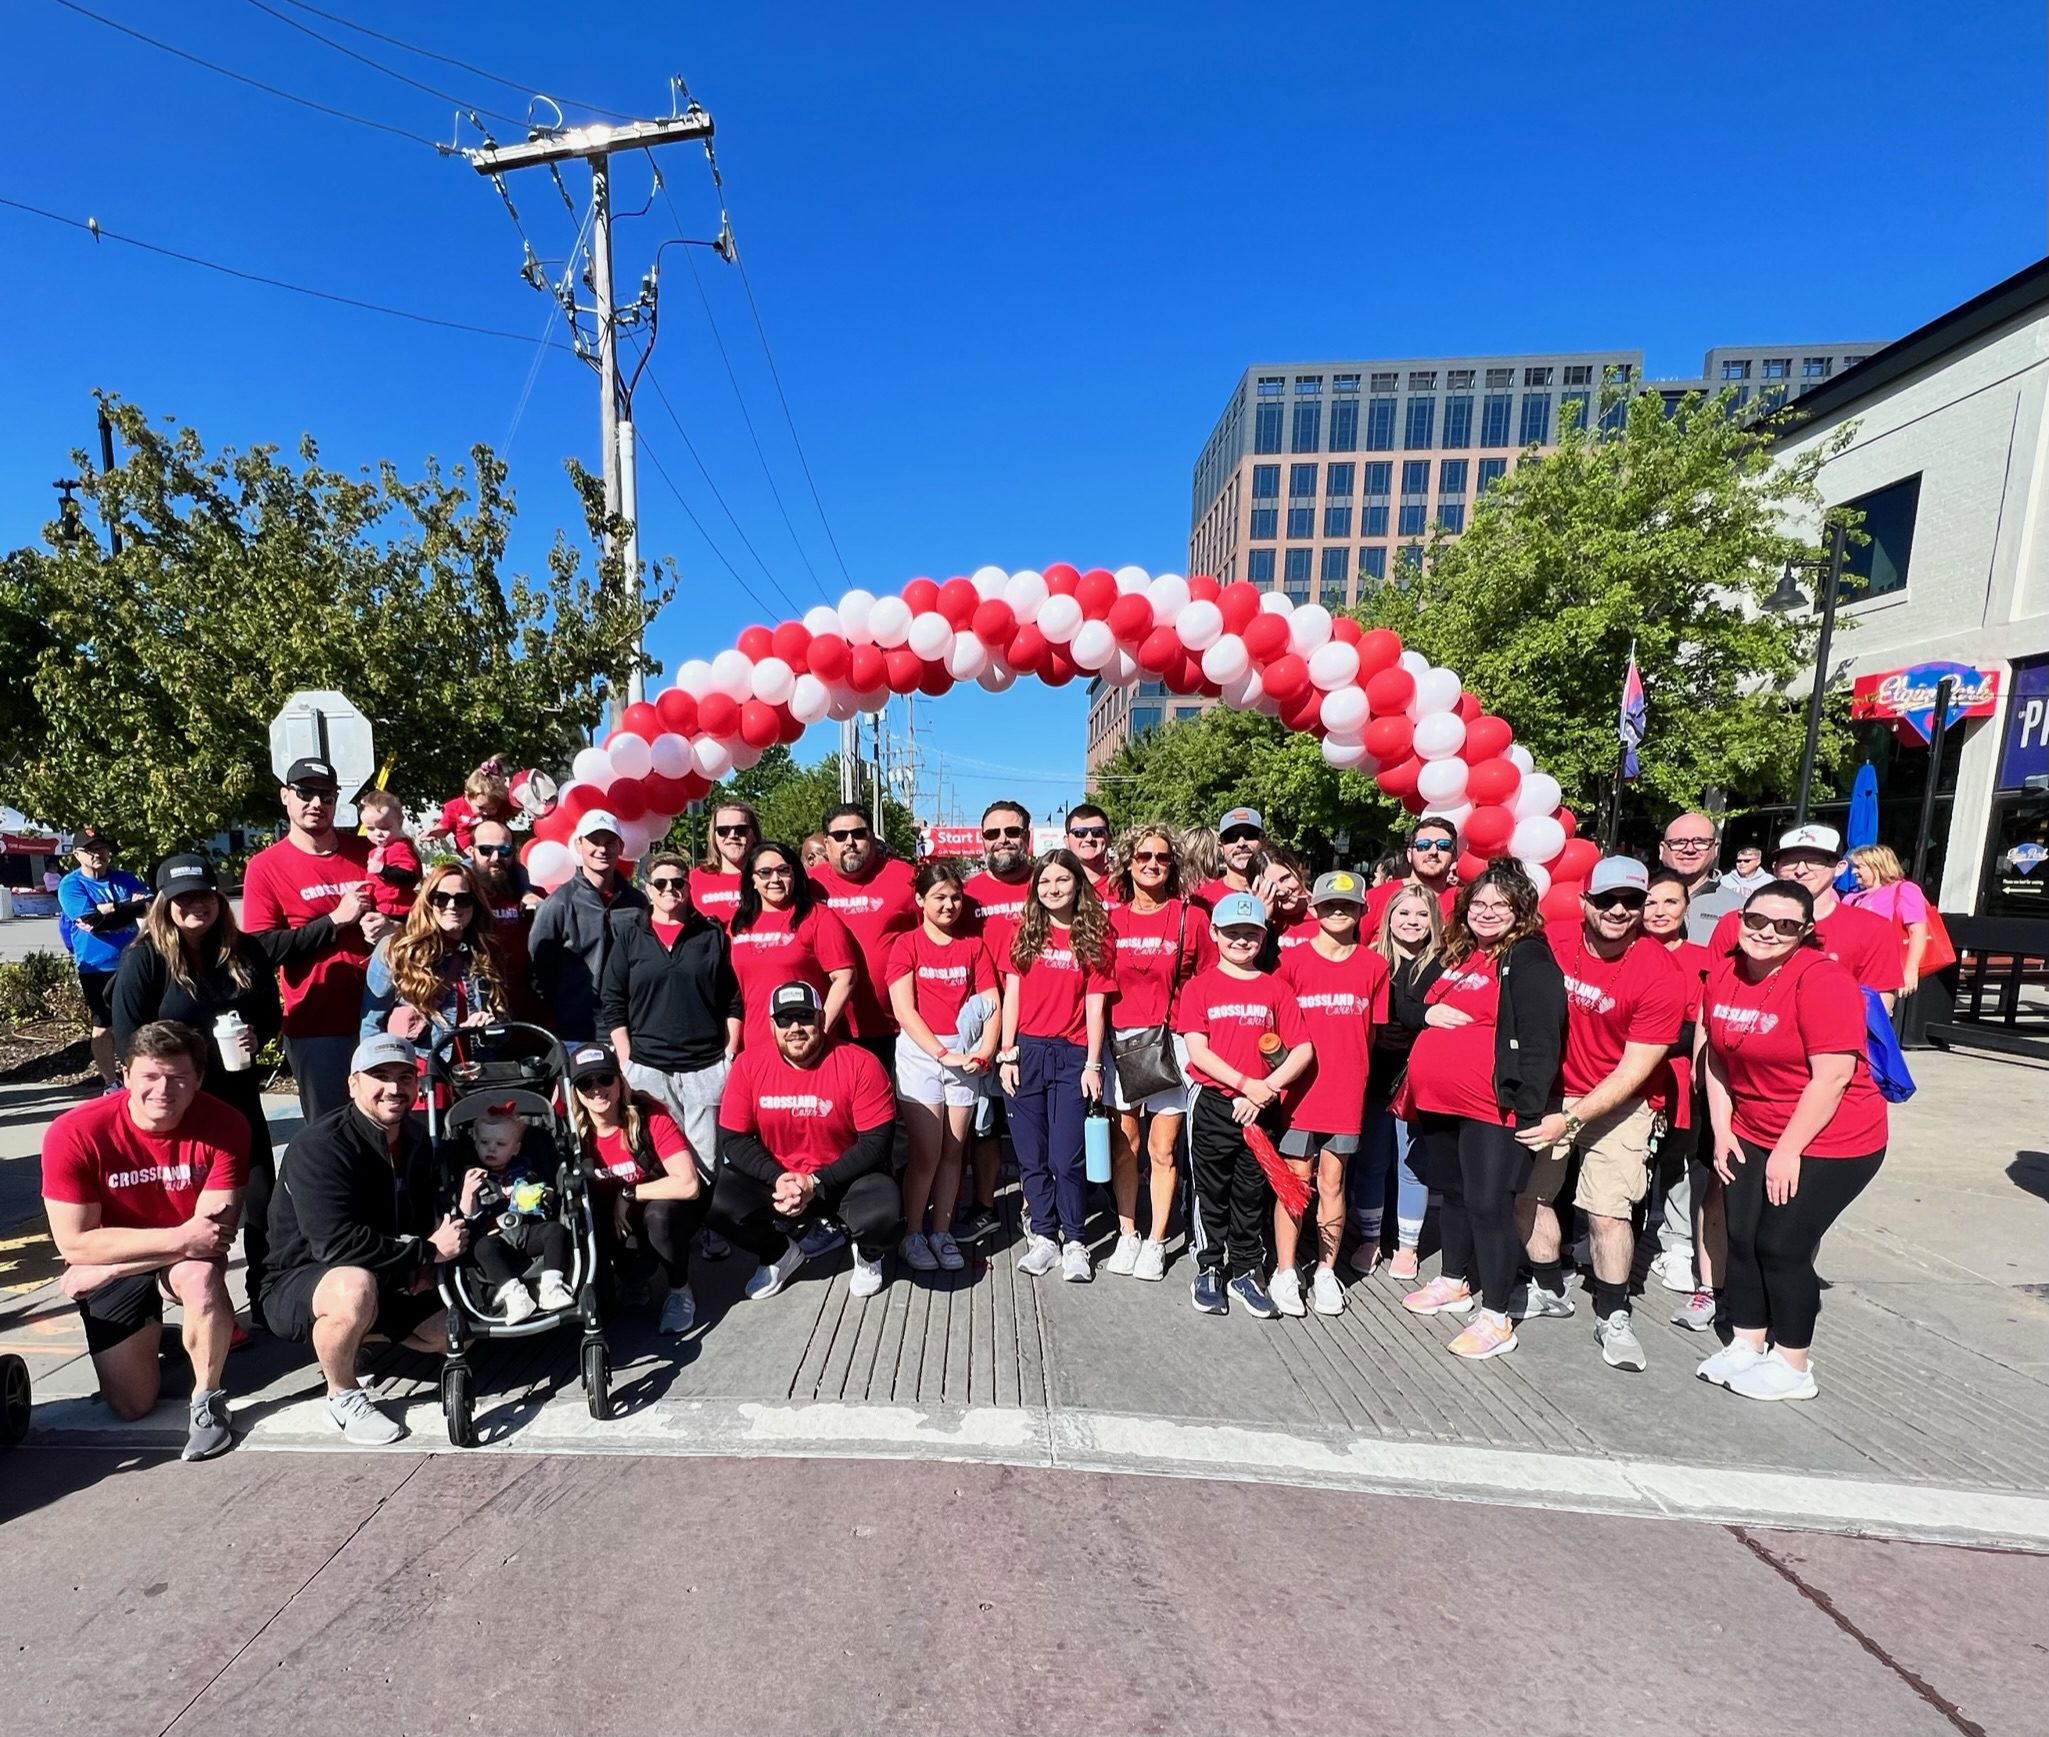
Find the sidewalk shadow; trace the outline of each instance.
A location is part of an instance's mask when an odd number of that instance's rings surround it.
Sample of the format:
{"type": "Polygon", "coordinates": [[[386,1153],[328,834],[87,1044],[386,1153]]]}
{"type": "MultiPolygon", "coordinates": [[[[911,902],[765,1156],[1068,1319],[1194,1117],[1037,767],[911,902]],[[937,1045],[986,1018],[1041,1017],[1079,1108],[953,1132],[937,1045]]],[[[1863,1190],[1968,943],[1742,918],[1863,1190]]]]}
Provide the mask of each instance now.
{"type": "Polygon", "coordinates": [[[0,1451],[0,1527],[112,1478],[157,1467],[176,1459],[174,1451],[67,1444],[53,1447],[26,1446],[0,1451]]]}
{"type": "Polygon", "coordinates": [[[2049,1200],[2049,1153],[2027,1150],[2018,1152],[2006,1172],[2016,1186],[2039,1199],[2049,1200]]]}

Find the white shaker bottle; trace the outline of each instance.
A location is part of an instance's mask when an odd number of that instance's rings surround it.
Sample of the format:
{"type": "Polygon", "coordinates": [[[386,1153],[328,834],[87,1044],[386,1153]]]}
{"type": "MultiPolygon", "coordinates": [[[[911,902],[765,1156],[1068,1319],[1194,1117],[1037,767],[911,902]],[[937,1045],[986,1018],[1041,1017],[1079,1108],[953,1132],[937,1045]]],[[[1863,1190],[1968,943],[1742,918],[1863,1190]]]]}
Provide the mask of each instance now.
{"type": "Polygon", "coordinates": [[[214,1026],[214,1036],[225,1070],[231,1072],[245,1071],[251,1066],[254,1058],[253,1030],[239,1014],[231,1010],[218,1016],[214,1026]]]}

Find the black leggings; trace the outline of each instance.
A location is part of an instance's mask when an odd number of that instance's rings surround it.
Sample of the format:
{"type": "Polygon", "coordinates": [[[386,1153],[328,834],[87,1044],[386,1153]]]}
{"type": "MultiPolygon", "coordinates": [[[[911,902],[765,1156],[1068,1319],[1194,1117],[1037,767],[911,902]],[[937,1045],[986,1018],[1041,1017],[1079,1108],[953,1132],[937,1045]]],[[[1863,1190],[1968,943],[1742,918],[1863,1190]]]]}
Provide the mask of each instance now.
{"type": "Polygon", "coordinates": [[[1810,1348],[1821,1301],[1814,1257],[1825,1233],[1878,1173],[1886,1149],[1855,1158],[1802,1157],[1795,1195],[1783,1205],[1771,1205],[1766,1196],[1766,1169],[1770,1148],[1738,1139],[1745,1159],[1724,1191],[1729,1263],[1722,1299],[1732,1328],[1767,1331],[1775,1344],[1797,1352],[1810,1348]]]}
{"type": "Polygon", "coordinates": [[[593,1195],[592,1210],[602,1257],[610,1264],[625,1258],[642,1277],[653,1267],[660,1267],[671,1289],[681,1289],[689,1279],[688,1248],[706,1218],[710,1190],[705,1187],[695,1198],[635,1201],[630,1208],[630,1220],[638,1248],[626,1251],[618,1241],[613,1222],[613,1194],[608,1190],[593,1195]]]}
{"type": "Polygon", "coordinates": [[[1535,1155],[1515,1140],[1513,1128],[1460,1117],[1425,1113],[1418,1119],[1418,1135],[1425,1143],[1429,1186],[1442,1192],[1439,1219],[1443,1275],[1471,1284],[1488,1310],[1505,1314],[1523,1250],[1515,1219],[1515,1202],[1528,1180],[1535,1155]]]}
{"type": "Polygon", "coordinates": [[[571,1263],[572,1247],[569,1229],[557,1220],[526,1225],[521,1246],[516,1247],[497,1232],[478,1237],[472,1245],[471,1259],[494,1292],[509,1283],[524,1280],[530,1272],[552,1272],[566,1276],[571,1263]]]}

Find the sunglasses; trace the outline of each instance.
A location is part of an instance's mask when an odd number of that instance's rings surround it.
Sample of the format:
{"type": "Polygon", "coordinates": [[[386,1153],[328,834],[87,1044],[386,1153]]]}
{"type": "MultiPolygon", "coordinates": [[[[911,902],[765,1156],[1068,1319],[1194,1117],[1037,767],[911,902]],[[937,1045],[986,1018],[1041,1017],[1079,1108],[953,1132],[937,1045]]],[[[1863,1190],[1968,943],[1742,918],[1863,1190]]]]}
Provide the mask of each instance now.
{"type": "Polygon", "coordinates": [[[1067,829],[1069,836],[1079,839],[1089,840],[1104,839],[1108,837],[1108,828],[1101,826],[1091,826],[1083,827],[1071,826],[1067,829]]]}
{"type": "Polygon", "coordinates": [[[1409,847],[1412,853],[1435,854],[1453,854],[1457,848],[1455,842],[1441,839],[1423,839],[1412,842],[1409,847]]]}
{"type": "Polygon", "coordinates": [[[993,842],[1003,839],[1024,839],[1026,829],[1017,826],[984,828],[982,835],[985,841],[993,842]]]}
{"type": "Polygon", "coordinates": [[[754,830],[752,826],[743,823],[738,825],[719,825],[714,827],[714,831],[718,837],[733,838],[743,838],[752,836],[754,830]]]}
{"type": "Polygon", "coordinates": [[[1606,892],[1598,895],[1586,895],[1587,902],[1597,910],[1605,912],[1620,908],[1638,912],[1643,909],[1645,901],[1644,894],[1629,892],[1606,892]]]}
{"type": "Polygon", "coordinates": [[[829,831],[827,837],[834,842],[840,844],[865,840],[872,836],[869,828],[863,827],[855,829],[829,831]]]}
{"type": "Polygon", "coordinates": [[[1235,829],[1220,835],[1220,843],[1227,844],[1242,842],[1261,842],[1264,838],[1264,833],[1251,829],[1235,829]]]}
{"type": "Polygon", "coordinates": [[[1760,912],[1746,911],[1741,914],[1741,924],[1747,932],[1761,935],[1768,931],[1781,939],[1796,940],[1805,935],[1810,925],[1802,919],[1772,918],[1760,912]]]}
{"type": "Polygon", "coordinates": [[[437,891],[428,895],[428,905],[438,909],[450,910],[471,908],[475,904],[472,895],[467,892],[446,893],[437,891]]]}
{"type": "Polygon", "coordinates": [[[681,892],[687,888],[687,878],[671,875],[655,878],[648,883],[651,890],[663,892],[681,892]]]}
{"type": "Polygon", "coordinates": [[[589,1093],[608,1091],[617,1083],[619,1076],[615,1071],[607,1071],[585,1074],[575,1081],[577,1091],[589,1093]]]}
{"type": "Polygon", "coordinates": [[[779,1028],[786,1029],[800,1025],[816,1025],[820,1017],[817,1013],[806,1010],[799,1010],[772,1015],[772,1024],[779,1028]]]}
{"type": "Polygon", "coordinates": [[[293,784],[286,787],[294,797],[303,802],[316,802],[335,803],[338,799],[338,787],[322,785],[293,784]]]}
{"type": "Polygon", "coordinates": [[[513,846],[509,844],[491,845],[478,844],[473,846],[472,855],[487,857],[510,857],[513,853],[513,846]]]}
{"type": "Polygon", "coordinates": [[[1141,850],[1133,853],[1131,860],[1134,864],[1171,864],[1173,860],[1172,853],[1164,851],[1147,851],[1141,850]]]}
{"type": "Polygon", "coordinates": [[[786,866],[758,867],[752,875],[756,881],[788,880],[793,878],[794,870],[786,866]]]}

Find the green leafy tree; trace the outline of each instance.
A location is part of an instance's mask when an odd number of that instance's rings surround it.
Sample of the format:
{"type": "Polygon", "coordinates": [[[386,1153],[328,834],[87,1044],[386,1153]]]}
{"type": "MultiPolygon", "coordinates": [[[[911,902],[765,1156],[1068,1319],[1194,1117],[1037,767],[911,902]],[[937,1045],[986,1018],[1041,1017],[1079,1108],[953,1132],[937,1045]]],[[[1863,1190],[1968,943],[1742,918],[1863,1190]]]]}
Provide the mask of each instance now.
{"type": "MultiPolygon", "coordinates": [[[[0,610],[16,598],[47,631],[26,662],[40,714],[25,741],[12,709],[0,713],[0,766],[15,804],[60,828],[96,821],[155,851],[203,838],[227,826],[275,821],[275,780],[269,767],[268,722],[294,689],[339,688],[372,720],[393,787],[411,802],[446,796],[488,754],[542,766],[562,763],[600,718],[608,695],[640,660],[636,639],[670,587],[642,601],[613,560],[586,574],[581,552],[559,531],[539,578],[504,569],[515,508],[504,465],[483,445],[447,472],[431,458],[415,481],[387,461],[353,476],[323,467],[309,436],[290,461],[269,445],[209,452],[194,429],[154,425],[134,406],[108,406],[128,453],[118,469],[99,475],[75,454],[103,519],[121,524],[123,553],[112,557],[89,539],[11,558],[0,610]]],[[[606,531],[597,483],[571,463],[594,538],[606,531]]]]}
{"type": "MultiPolygon", "coordinates": [[[[764,838],[797,847],[805,836],[818,830],[824,813],[840,801],[840,758],[834,752],[809,767],[797,764],[787,745],[768,748],[754,766],[733,773],[712,788],[698,814],[679,816],[669,833],[669,845],[695,857],[704,855],[708,820],[719,801],[742,801],[753,807],[760,819],[764,838]]],[[[918,827],[910,810],[893,798],[885,798],[884,838],[893,852],[908,859],[915,851],[918,827]]]]}

